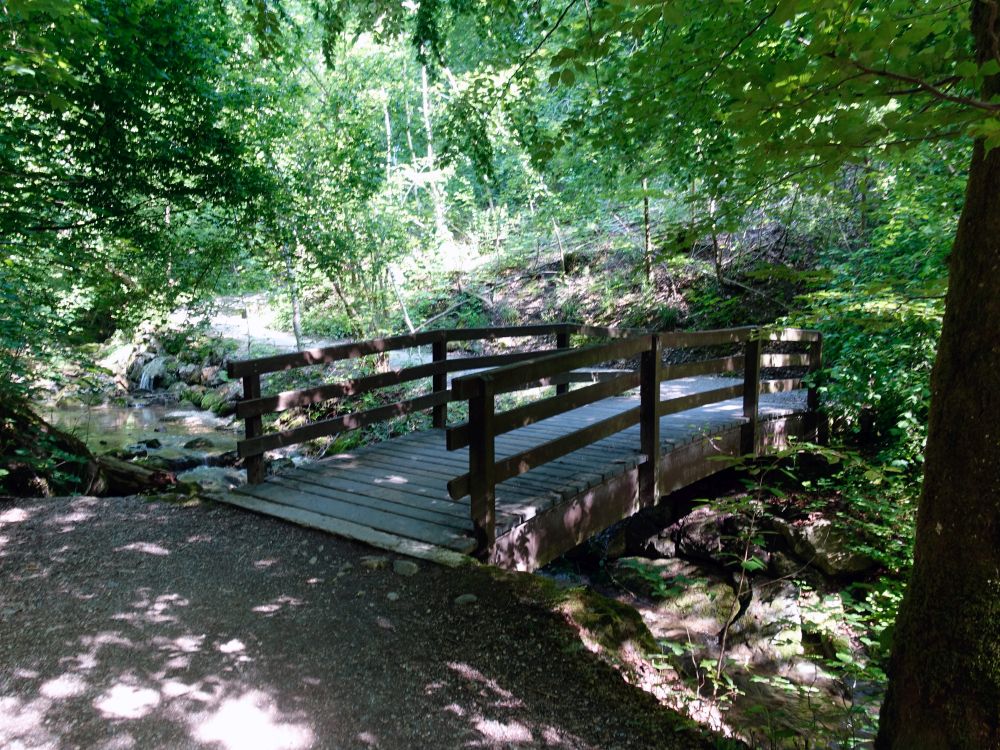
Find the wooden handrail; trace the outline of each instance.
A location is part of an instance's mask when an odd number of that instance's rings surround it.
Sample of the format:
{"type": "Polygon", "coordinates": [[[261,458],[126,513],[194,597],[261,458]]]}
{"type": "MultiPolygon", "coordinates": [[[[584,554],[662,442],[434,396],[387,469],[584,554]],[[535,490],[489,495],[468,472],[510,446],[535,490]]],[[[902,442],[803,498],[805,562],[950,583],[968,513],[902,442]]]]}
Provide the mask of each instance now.
{"type": "MultiPolygon", "coordinates": [[[[564,350],[569,347],[571,334],[579,333],[583,327],[577,324],[553,323],[507,327],[462,329],[443,329],[355,342],[348,342],[306,351],[227,363],[229,377],[243,379],[244,397],[237,406],[237,416],[246,420],[246,436],[238,445],[238,452],[245,457],[249,483],[264,481],[263,453],[269,450],[362,427],[400,415],[429,408],[432,412],[432,425],[444,428],[447,421],[447,403],[454,399],[448,385],[448,374],[507,365],[544,356],[546,352],[530,351],[448,359],[448,343],[518,337],[555,336],[557,347],[564,350]],[[432,346],[432,362],[321,385],[264,396],[261,392],[261,375],[285,370],[319,365],[428,344],[432,346]],[[382,388],[424,379],[431,378],[431,393],[381,407],[311,423],[298,428],[264,435],[262,415],[351,396],[357,396],[382,388]]],[[[568,376],[552,379],[560,391],[567,391],[568,383],[580,378],[568,376]]],[[[606,331],[596,328],[593,335],[606,335],[606,331]]]]}
{"type": "Polygon", "coordinates": [[[286,391],[272,396],[253,399],[245,399],[237,405],[237,416],[242,417],[279,412],[298,407],[311,405],[338,398],[361,395],[381,388],[431,377],[446,376],[450,373],[481,369],[521,361],[538,356],[536,352],[511,352],[505,354],[442,360],[330,384],[292,391],[286,391]]]}
{"type": "MultiPolygon", "coordinates": [[[[494,435],[500,435],[542,420],[621,393],[639,386],[639,374],[626,371],[616,377],[547,399],[528,404],[497,414],[493,426],[494,435]]],[[[468,421],[453,426],[447,430],[447,450],[452,451],[468,446],[470,441],[470,429],[468,421]]]]}
{"type": "Polygon", "coordinates": [[[636,356],[649,346],[649,336],[643,336],[575,349],[566,350],[532,358],[522,363],[497,367],[486,372],[459,378],[453,381],[452,387],[459,401],[470,398],[480,393],[487,382],[495,389],[514,386],[608,361],[636,356]]]}

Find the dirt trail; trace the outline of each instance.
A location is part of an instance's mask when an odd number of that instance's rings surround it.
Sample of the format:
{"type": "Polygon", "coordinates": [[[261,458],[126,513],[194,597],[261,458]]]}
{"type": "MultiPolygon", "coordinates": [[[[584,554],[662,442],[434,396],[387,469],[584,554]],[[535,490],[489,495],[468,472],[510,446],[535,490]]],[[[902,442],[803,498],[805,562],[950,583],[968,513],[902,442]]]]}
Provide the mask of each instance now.
{"type": "Polygon", "coordinates": [[[0,500],[0,746],[12,748],[207,748],[220,749],[539,747],[570,748],[709,748],[715,744],[694,730],[678,730],[683,722],[581,647],[576,632],[561,618],[531,600],[531,578],[498,581],[482,568],[444,569],[423,562],[414,576],[402,575],[389,566],[369,571],[362,558],[377,551],[313,531],[208,502],[191,507],[139,498],[76,498],[53,500],[0,500]],[[454,602],[463,593],[478,597],[472,605],[454,602]]]}

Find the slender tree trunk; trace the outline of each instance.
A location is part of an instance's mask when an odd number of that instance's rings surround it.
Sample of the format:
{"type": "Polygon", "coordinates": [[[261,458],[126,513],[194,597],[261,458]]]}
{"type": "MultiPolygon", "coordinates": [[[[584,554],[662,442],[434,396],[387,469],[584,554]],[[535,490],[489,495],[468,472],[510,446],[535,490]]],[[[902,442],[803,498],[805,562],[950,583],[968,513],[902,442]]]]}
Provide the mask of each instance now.
{"type": "Polygon", "coordinates": [[[434,153],[429,83],[426,66],[421,66],[422,99],[422,113],[426,139],[426,162],[430,177],[428,181],[428,186],[433,208],[437,237],[440,243],[452,239],[447,225],[443,191],[434,175],[437,169],[435,151],[434,153]]]}
{"type": "Polygon", "coordinates": [[[648,178],[643,178],[642,182],[643,196],[644,239],[644,269],[647,282],[652,280],[652,249],[650,219],[650,207],[648,191],[648,178]]]}
{"type": "Polygon", "coordinates": [[[565,251],[560,229],[554,217],[552,222],[560,253],[561,274],[565,275],[567,270],[566,265],[565,251]]]}
{"type": "Polygon", "coordinates": [[[401,282],[398,276],[398,272],[395,266],[391,265],[387,268],[387,273],[395,295],[403,316],[405,324],[410,333],[414,333],[416,329],[413,324],[404,300],[402,295],[401,286],[401,282]]]}
{"type": "MultiPolygon", "coordinates": [[[[932,394],[923,491],[918,514],[914,567],[894,633],[889,685],[876,746],[884,750],[979,750],[1000,748],[1000,283],[1000,148],[986,153],[982,140],[974,144],[965,202],[950,260],[950,278],[942,335],[932,378],[932,394]]],[[[972,25],[981,63],[992,56],[993,42],[1000,30],[988,3],[973,0],[972,25]]],[[[984,99],[1000,94],[1000,76],[994,76],[985,83],[984,99]]]]}
{"type": "Polygon", "coordinates": [[[388,103],[389,100],[387,91],[383,90],[384,97],[383,102],[384,123],[386,140],[386,158],[385,165],[386,179],[387,185],[391,177],[392,157],[392,132],[391,121],[388,103]]]}
{"type": "Polygon", "coordinates": [[[292,310],[292,324],[297,350],[302,350],[302,336],[300,303],[292,258],[292,252],[287,243],[282,244],[282,253],[285,265],[286,279],[286,283],[288,287],[292,310]]]}

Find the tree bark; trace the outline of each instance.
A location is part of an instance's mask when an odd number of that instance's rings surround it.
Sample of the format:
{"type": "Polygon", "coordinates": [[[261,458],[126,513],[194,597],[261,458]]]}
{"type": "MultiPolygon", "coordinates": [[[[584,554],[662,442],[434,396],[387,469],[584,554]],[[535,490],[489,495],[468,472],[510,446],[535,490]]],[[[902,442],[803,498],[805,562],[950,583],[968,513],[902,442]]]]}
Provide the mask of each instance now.
{"type": "MultiPolygon", "coordinates": [[[[950,260],[950,278],[942,334],[932,377],[932,393],[923,490],[919,508],[912,577],[897,619],[888,688],[876,745],[880,750],[975,749],[1000,748],[1000,287],[1000,148],[987,152],[981,139],[974,146],[964,206],[950,260]]],[[[972,1],[972,26],[981,63],[992,55],[992,41],[1000,30],[987,2],[972,1]]],[[[1000,76],[986,81],[984,98],[1000,94],[1000,76]]]]}

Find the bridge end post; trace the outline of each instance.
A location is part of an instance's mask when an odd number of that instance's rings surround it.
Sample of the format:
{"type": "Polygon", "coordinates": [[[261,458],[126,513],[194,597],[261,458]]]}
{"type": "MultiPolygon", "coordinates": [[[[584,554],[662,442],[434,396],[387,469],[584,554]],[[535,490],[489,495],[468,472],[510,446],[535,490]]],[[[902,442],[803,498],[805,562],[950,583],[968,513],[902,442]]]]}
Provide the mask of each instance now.
{"type": "MultiPolygon", "coordinates": [[[[828,440],[828,422],[819,412],[820,401],[818,388],[814,380],[807,392],[807,409],[814,428],[814,439],[821,444],[826,444],[828,440]]],[[[811,343],[808,350],[809,360],[807,372],[812,375],[822,369],[823,362],[822,349],[822,334],[819,334],[816,340],[811,343]]]]}
{"type": "Polygon", "coordinates": [[[660,426],[659,413],[662,345],[658,333],[651,336],[650,348],[642,352],[640,367],[640,429],[641,451],[645,457],[645,461],[639,468],[639,501],[642,506],[654,506],[659,498],[660,426]]]}
{"type": "MultiPolygon", "coordinates": [[[[245,457],[245,464],[248,484],[259,484],[265,480],[264,454],[259,454],[245,457]]],[[[261,379],[259,374],[251,373],[243,377],[243,400],[257,399],[261,397],[261,379]]],[[[246,416],[245,425],[245,439],[251,439],[263,435],[262,415],[246,416]]]]}
{"type": "MultiPolygon", "coordinates": [[[[441,338],[432,342],[432,360],[434,364],[441,364],[441,371],[434,374],[432,380],[432,391],[436,393],[448,391],[447,374],[444,365],[447,359],[447,348],[448,340],[446,336],[442,336],[441,338]]],[[[434,406],[432,414],[432,427],[437,428],[445,428],[447,424],[447,403],[434,406]]]]}
{"type": "Polygon", "coordinates": [[[762,351],[762,344],[761,333],[759,329],[753,329],[745,345],[744,383],[743,404],[743,416],[748,422],[743,426],[741,444],[741,454],[757,456],[761,365],[762,351]]]}
{"type": "MultiPolygon", "coordinates": [[[[567,329],[560,331],[556,334],[556,348],[562,350],[570,348],[570,331],[567,329]]],[[[559,395],[568,393],[569,389],[569,383],[564,383],[556,385],[556,394],[559,395]]]]}
{"type": "Polygon", "coordinates": [[[495,487],[496,483],[495,464],[495,439],[494,432],[495,394],[492,384],[480,379],[476,393],[469,400],[469,486],[471,519],[480,551],[488,555],[493,548],[496,539],[495,524],[495,487]]]}

